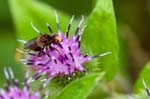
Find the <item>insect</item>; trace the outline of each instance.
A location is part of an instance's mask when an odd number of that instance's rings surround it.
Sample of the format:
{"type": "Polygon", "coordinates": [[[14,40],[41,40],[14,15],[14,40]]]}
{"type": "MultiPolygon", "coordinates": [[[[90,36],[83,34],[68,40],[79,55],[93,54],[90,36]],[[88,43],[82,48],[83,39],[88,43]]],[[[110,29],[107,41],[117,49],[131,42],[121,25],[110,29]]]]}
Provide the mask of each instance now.
{"type": "MultiPolygon", "coordinates": [[[[51,46],[51,44],[57,44],[61,46],[60,43],[62,40],[63,39],[56,34],[54,34],[49,24],[47,22],[47,26],[51,34],[44,34],[42,33],[31,23],[32,28],[39,34],[39,36],[32,39],[28,41],[24,44],[24,49],[28,49],[30,52],[30,50],[35,51],[39,52],[38,53],[37,57],[38,56],[39,57],[43,55],[44,53],[45,55],[45,52],[43,51],[46,47],[46,53],[48,56],[49,57],[51,57],[49,52],[49,48],[51,50],[56,50],[60,55],[60,53],[57,48],[51,46]]],[[[60,31],[59,23],[58,21],[58,17],[56,13],[55,12],[56,18],[56,22],[58,30],[59,33],[60,31]]]]}
{"type": "Polygon", "coordinates": [[[38,35],[40,36],[34,38],[30,40],[24,44],[24,49],[30,49],[28,50],[38,51],[39,52],[38,55],[39,57],[44,54],[44,51],[43,51],[46,47],[46,53],[50,58],[50,55],[48,51],[48,49],[53,50],[57,50],[59,52],[57,49],[51,46],[52,42],[54,44],[59,44],[62,40],[59,36],[54,34],[55,35],[51,35],[43,34],[42,35],[38,35]]]}

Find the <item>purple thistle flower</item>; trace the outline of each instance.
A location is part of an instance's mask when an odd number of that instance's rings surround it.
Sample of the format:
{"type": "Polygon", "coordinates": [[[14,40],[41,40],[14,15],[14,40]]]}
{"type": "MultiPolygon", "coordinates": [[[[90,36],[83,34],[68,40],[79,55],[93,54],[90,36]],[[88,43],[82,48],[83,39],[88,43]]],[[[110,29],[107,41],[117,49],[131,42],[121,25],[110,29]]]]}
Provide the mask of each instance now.
{"type": "MultiPolygon", "coordinates": [[[[70,77],[71,75],[75,75],[76,71],[80,71],[81,72],[86,73],[84,66],[85,63],[90,61],[95,58],[103,56],[112,53],[110,52],[100,54],[93,56],[83,55],[80,50],[81,41],[81,37],[84,30],[86,26],[85,25],[82,29],[80,28],[82,23],[83,23],[84,18],[82,15],[82,18],[78,25],[76,30],[74,34],[71,38],[67,38],[69,37],[69,32],[71,27],[72,21],[73,23],[74,16],[72,16],[65,35],[60,31],[59,20],[58,22],[58,17],[57,13],[55,13],[56,17],[56,23],[58,31],[57,35],[62,39],[62,40],[63,41],[58,44],[51,44],[50,46],[56,49],[48,49],[44,48],[42,52],[47,54],[42,54],[39,58],[36,54],[32,53],[28,53],[28,55],[29,55],[27,59],[21,59],[20,61],[25,64],[30,65],[36,72],[36,74],[31,78],[36,79],[43,75],[48,75],[48,78],[46,79],[50,80],[57,76],[64,77],[62,76],[66,76],[70,77]],[[49,57],[50,55],[50,59],[49,57]]],[[[38,34],[42,34],[41,33],[32,23],[32,27],[38,34]]],[[[53,35],[54,34],[49,24],[47,23],[48,28],[51,34],[49,35],[53,35]]],[[[19,41],[24,42],[24,41],[19,40],[19,41]]],[[[25,52],[20,51],[23,53],[25,52]]]]}
{"type": "Polygon", "coordinates": [[[6,69],[8,68],[4,68],[4,72],[6,79],[6,84],[7,82],[6,89],[4,89],[0,88],[0,99],[43,99],[46,95],[47,97],[47,92],[45,95],[41,96],[40,96],[39,92],[40,94],[41,89],[45,88],[42,86],[37,92],[33,93],[30,92],[30,83],[26,81],[28,81],[28,77],[29,73],[27,72],[24,82],[24,87],[21,89],[20,87],[17,79],[15,79],[12,69],[10,68],[6,69]]]}

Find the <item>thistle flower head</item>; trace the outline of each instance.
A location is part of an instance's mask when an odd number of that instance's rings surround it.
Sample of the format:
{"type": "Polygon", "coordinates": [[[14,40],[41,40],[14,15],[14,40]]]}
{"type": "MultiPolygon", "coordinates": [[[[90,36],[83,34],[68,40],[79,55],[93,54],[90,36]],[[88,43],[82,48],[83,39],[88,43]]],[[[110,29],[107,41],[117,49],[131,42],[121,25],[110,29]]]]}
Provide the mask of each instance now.
{"type": "MultiPolygon", "coordinates": [[[[66,76],[71,77],[69,76],[73,75],[78,71],[85,73],[86,73],[84,66],[85,63],[90,61],[95,58],[111,53],[109,52],[103,54],[99,54],[94,56],[83,55],[80,50],[81,42],[81,37],[84,30],[86,26],[84,26],[81,30],[81,25],[83,22],[84,18],[82,15],[82,18],[77,27],[75,32],[73,36],[69,38],[69,33],[74,16],[72,16],[72,17],[69,24],[65,34],[63,34],[60,30],[59,22],[58,20],[58,16],[55,12],[56,18],[56,22],[58,30],[58,34],[57,32],[58,37],[62,39],[58,44],[51,43],[51,44],[43,48],[42,53],[42,55],[38,56],[36,55],[38,54],[28,53],[29,55],[30,56],[26,59],[21,59],[20,61],[24,63],[24,64],[31,65],[31,66],[36,72],[36,76],[32,77],[35,79],[42,75],[48,75],[48,78],[52,79],[53,78],[57,76],[66,76]]],[[[51,34],[49,35],[54,35],[54,34],[49,24],[47,23],[48,28],[51,34]]],[[[40,34],[42,33],[32,24],[33,29],[40,34]]],[[[41,54],[41,51],[40,52],[41,54]]]]}
{"type": "Polygon", "coordinates": [[[40,90],[34,93],[31,93],[30,88],[30,83],[27,82],[28,76],[27,78],[28,72],[24,81],[24,85],[23,88],[20,88],[19,84],[17,79],[15,79],[12,69],[10,68],[6,69],[8,68],[4,68],[4,72],[6,79],[6,84],[7,82],[6,89],[4,89],[0,88],[0,99],[40,99],[44,98],[39,96],[41,95],[38,93],[42,90],[40,90]]]}

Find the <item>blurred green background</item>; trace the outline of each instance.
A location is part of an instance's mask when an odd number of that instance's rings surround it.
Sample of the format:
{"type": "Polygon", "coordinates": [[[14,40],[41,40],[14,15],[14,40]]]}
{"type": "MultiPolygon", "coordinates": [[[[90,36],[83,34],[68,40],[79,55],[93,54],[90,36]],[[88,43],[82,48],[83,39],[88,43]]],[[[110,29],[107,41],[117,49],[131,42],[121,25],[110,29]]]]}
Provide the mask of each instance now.
{"type": "MultiPolygon", "coordinates": [[[[150,35],[150,10],[149,5],[150,7],[150,2],[142,0],[113,0],[114,7],[116,19],[117,21],[117,27],[118,31],[120,48],[120,52],[119,56],[121,69],[125,70],[125,72],[130,80],[130,82],[134,83],[142,67],[143,66],[147,63],[150,58],[150,39],[149,41],[150,35]]],[[[0,52],[0,65],[1,67],[5,66],[9,66],[12,65],[14,69],[15,68],[21,68],[16,62],[14,58],[15,49],[17,46],[16,38],[16,34],[12,18],[9,7],[8,1],[6,0],[0,0],[0,52]]],[[[82,14],[87,15],[92,11],[93,7],[95,4],[94,0],[41,0],[41,2],[43,2],[61,11],[70,15],[75,14],[76,16],[80,16],[82,14]]],[[[21,71],[17,71],[16,74],[20,72],[21,71]]],[[[19,74],[15,76],[19,77],[19,74]]],[[[3,74],[1,73],[0,73],[1,76],[3,74]]],[[[1,80],[0,83],[1,85],[1,80]]]]}

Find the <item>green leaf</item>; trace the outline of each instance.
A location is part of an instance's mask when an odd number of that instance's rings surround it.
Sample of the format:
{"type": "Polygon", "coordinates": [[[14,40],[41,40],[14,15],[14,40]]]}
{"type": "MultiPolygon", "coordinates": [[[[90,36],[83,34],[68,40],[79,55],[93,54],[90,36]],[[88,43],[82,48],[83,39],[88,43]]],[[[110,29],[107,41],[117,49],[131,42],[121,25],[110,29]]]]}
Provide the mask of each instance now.
{"type": "Polygon", "coordinates": [[[97,0],[96,6],[95,7],[89,17],[87,21],[87,27],[85,31],[86,34],[83,36],[83,40],[86,45],[93,50],[94,54],[97,54],[107,52],[112,52],[112,54],[103,57],[101,61],[100,67],[103,67],[103,70],[105,70],[107,74],[106,75],[107,79],[112,79],[114,76],[118,68],[118,42],[116,30],[116,22],[115,20],[113,7],[112,0],[97,0]]]}
{"type": "Polygon", "coordinates": [[[104,73],[104,72],[100,73],[97,73],[89,74],[85,76],[82,78],[76,80],[71,83],[64,88],[58,95],[55,99],[84,99],[89,95],[96,85],[101,78],[103,77],[104,73]]]}
{"type": "Polygon", "coordinates": [[[11,67],[14,73],[15,78],[18,79],[19,79],[19,83],[21,83],[21,79],[22,81],[24,77],[23,72],[24,74],[24,68],[20,66],[20,65],[16,63],[14,57],[14,53],[16,45],[16,41],[15,41],[16,39],[14,33],[11,32],[14,30],[7,30],[3,29],[5,30],[1,30],[0,37],[1,37],[0,42],[1,47],[0,52],[0,87],[3,88],[6,83],[6,79],[4,75],[4,67],[11,67]],[[8,41],[9,39],[9,43],[8,41]]]}
{"type": "Polygon", "coordinates": [[[147,63],[141,72],[134,86],[134,91],[137,92],[138,92],[142,89],[144,89],[144,84],[143,86],[142,80],[144,80],[147,86],[150,88],[150,79],[149,75],[150,71],[150,63],[147,63]]]}
{"type": "MultiPolygon", "coordinates": [[[[13,16],[14,22],[18,35],[17,35],[19,39],[29,40],[30,39],[37,36],[38,35],[31,27],[31,21],[41,32],[45,33],[49,33],[48,29],[46,25],[47,21],[49,23],[52,28],[54,32],[57,32],[56,27],[55,15],[54,13],[55,9],[41,2],[34,0],[9,0],[10,8],[13,16]]],[[[57,11],[59,18],[61,28],[62,32],[65,32],[66,29],[70,19],[71,18],[64,14],[63,14],[58,11],[57,11]]]]}

